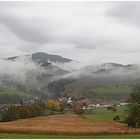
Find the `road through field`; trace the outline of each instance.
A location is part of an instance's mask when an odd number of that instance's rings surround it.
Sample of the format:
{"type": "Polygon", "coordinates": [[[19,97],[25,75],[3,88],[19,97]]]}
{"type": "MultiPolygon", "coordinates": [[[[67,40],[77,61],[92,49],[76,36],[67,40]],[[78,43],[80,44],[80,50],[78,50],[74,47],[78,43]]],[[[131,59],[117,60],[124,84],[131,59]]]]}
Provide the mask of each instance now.
{"type": "Polygon", "coordinates": [[[102,134],[128,134],[126,133],[135,134],[140,134],[140,129],[128,129],[125,124],[117,123],[118,122],[99,121],[93,121],[86,119],[74,114],[64,114],[60,115],[57,115],[37,117],[36,118],[24,119],[16,121],[10,122],[4,122],[0,123],[0,132],[3,133],[14,133],[33,134],[57,134],[76,135],[83,135],[102,134]]]}

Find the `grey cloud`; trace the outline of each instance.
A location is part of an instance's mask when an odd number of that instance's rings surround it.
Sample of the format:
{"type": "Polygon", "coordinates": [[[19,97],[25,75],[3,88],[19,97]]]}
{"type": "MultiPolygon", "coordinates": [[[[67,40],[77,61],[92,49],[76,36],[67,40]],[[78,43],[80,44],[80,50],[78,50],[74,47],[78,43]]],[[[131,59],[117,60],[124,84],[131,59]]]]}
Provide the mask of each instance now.
{"type": "Polygon", "coordinates": [[[130,23],[135,25],[140,26],[140,1],[129,1],[124,2],[116,2],[114,7],[113,5],[107,12],[107,14],[113,18],[117,18],[118,19],[126,24],[130,24],[130,23]]]}
{"type": "MultiPolygon", "coordinates": [[[[0,31],[0,38],[3,37],[0,41],[0,48],[6,48],[4,52],[9,55],[11,52],[14,56],[17,52],[21,54],[30,53],[44,50],[45,51],[49,50],[59,55],[73,59],[80,60],[87,62],[101,61],[117,61],[121,63],[132,62],[132,58],[131,56],[135,56],[134,52],[138,50],[140,42],[139,40],[140,32],[137,28],[137,25],[140,25],[140,9],[140,2],[125,2],[70,2],[68,4],[64,2],[39,2],[35,4],[32,2],[28,3],[9,2],[4,3],[0,2],[0,23],[7,27],[8,31],[3,28],[3,32],[0,31]],[[13,39],[8,39],[11,37],[13,39]]],[[[133,57],[133,61],[139,61],[138,52],[135,58],[133,57]]],[[[0,30],[2,27],[0,25],[0,30]]]]}
{"type": "MultiPolygon", "coordinates": [[[[74,25],[73,17],[69,17],[68,20],[68,21],[62,18],[59,22],[59,19],[55,20],[48,20],[48,16],[46,14],[45,18],[44,16],[45,20],[40,19],[42,18],[37,17],[37,19],[34,19],[34,17],[28,18],[23,17],[19,15],[14,12],[13,11],[14,8],[18,8],[15,6],[19,6],[19,3],[15,3],[15,5],[11,4],[13,3],[8,4],[7,2],[7,8],[11,8],[11,13],[7,12],[4,10],[0,10],[0,22],[2,23],[9,28],[9,30],[13,33],[19,38],[26,42],[33,43],[37,43],[40,48],[40,45],[38,44],[56,43],[60,43],[73,44],[79,48],[89,48],[93,48],[98,46],[96,45],[100,46],[100,42],[98,40],[98,43],[94,43],[91,38],[86,37],[82,31],[81,29],[86,27],[82,27],[81,22],[80,24],[78,20],[79,28],[78,25],[75,23],[74,25]],[[75,30],[75,25],[77,26],[78,30],[76,28],[75,30]],[[69,30],[69,28],[72,28],[72,30],[69,30]],[[38,24],[35,23],[37,22],[38,24]],[[71,24],[72,22],[72,26],[71,24]]],[[[79,15],[77,18],[81,18],[81,12],[83,13],[83,11],[81,11],[79,12],[78,10],[79,15]]],[[[27,6],[29,4],[25,3],[24,7],[21,7],[21,9],[27,6]]],[[[33,8],[30,2],[31,9],[33,9],[34,5],[33,4],[33,8]]],[[[6,3],[5,3],[3,5],[6,9],[6,3]]],[[[62,4],[56,4],[58,7],[62,4]]],[[[22,50],[26,50],[26,46],[25,49],[23,48],[20,49],[22,50]]],[[[83,21],[85,16],[83,16],[82,19],[83,21]]],[[[36,45],[30,45],[33,46],[38,46],[36,45]]],[[[20,9],[17,9],[17,13],[18,11],[20,9]]],[[[58,14],[58,16],[60,16],[61,17],[62,16],[58,14]]],[[[40,11],[42,10],[40,9],[39,9],[40,11]]],[[[88,24],[88,23],[89,22],[85,23],[88,24]]]]}
{"type": "MultiPolygon", "coordinates": [[[[109,43],[110,39],[109,40],[107,39],[101,40],[94,35],[94,27],[88,34],[84,31],[88,25],[88,26],[97,19],[95,18],[88,18],[87,16],[90,12],[92,8],[86,5],[85,8],[90,8],[88,12],[87,13],[85,9],[84,12],[82,9],[78,10],[77,11],[76,6],[74,9],[77,14],[70,16],[67,17],[65,13],[64,14],[66,18],[66,19],[61,18],[62,15],[58,14],[59,18],[60,16],[60,22],[59,19],[54,19],[49,20],[49,18],[47,15],[43,17],[44,19],[34,16],[30,18],[26,18],[22,16],[20,18],[20,14],[16,14],[13,10],[16,6],[12,9],[11,8],[11,13],[1,10],[0,18],[0,22],[2,23],[9,28],[9,30],[13,33],[19,38],[26,42],[30,43],[28,49],[25,45],[25,48],[23,47],[24,45],[21,45],[20,50],[27,51],[31,48],[32,45],[35,50],[37,46],[41,48],[41,44],[54,43],[58,43],[75,44],[76,48],[78,48],[93,49],[97,47],[101,47],[109,43]],[[34,45],[34,43],[38,44],[39,45],[34,45]]],[[[23,8],[27,6],[27,2],[23,7],[21,7],[21,11],[26,9],[22,9],[23,8]]],[[[56,11],[59,10],[61,4],[56,4],[58,8],[56,11]]],[[[36,10],[36,6],[35,8],[30,5],[32,9],[36,10]]],[[[36,14],[41,14],[42,12],[40,8],[41,13],[36,12],[38,13],[36,14]]],[[[10,4],[8,4],[8,8],[10,7],[10,4]]],[[[83,7],[83,3],[82,5],[81,9],[83,7]]],[[[17,2],[15,5],[18,5],[17,2]]],[[[3,5],[6,7],[6,4],[3,5]]],[[[50,13],[51,14],[52,10],[50,13]]]]}
{"type": "Polygon", "coordinates": [[[44,44],[42,43],[47,43],[49,39],[49,35],[48,37],[47,32],[44,32],[43,29],[45,27],[41,26],[36,28],[35,26],[34,28],[34,25],[36,21],[32,20],[28,22],[28,20],[26,19],[12,17],[12,16],[2,13],[1,15],[0,13],[0,22],[2,23],[9,28],[10,31],[14,33],[17,37],[25,41],[30,42],[44,44]]]}
{"type": "Polygon", "coordinates": [[[95,39],[91,40],[93,39],[89,40],[88,39],[82,42],[79,42],[77,46],[75,48],[79,49],[77,48],[82,49],[89,49],[104,48],[106,46],[110,46],[112,43],[116,41],[117,40],[103,40],[95,39]]]}

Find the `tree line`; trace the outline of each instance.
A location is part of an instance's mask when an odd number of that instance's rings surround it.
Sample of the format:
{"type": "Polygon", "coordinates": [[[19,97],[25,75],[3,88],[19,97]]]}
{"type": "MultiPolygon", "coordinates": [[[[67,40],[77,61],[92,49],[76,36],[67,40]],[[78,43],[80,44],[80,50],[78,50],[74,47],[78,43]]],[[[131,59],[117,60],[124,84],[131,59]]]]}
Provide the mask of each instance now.
{"type": "Polygon", "coordinates": [[[59,101],[55,100],[52,100],[50,99],[44,102],[36,103],[29,104],[25,106],[22,106],[18,107],[13,105],[7,108],[9,109],[5,110],[7,111],[1,112],[1,121],[7,122],[8,121],[12,121],[20,119],[23,119],[35,117],[43,115],[43,112],[48,109],[49,110],[55,111],[59,111],[59,112],[63,111],[63,107],[59,101]]]}

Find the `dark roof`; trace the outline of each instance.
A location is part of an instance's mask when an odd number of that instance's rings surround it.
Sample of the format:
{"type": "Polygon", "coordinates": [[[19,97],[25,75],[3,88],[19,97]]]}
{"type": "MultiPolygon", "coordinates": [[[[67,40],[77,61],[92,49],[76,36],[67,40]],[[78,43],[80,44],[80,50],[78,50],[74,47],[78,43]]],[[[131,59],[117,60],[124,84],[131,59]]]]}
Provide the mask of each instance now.
{"type": "Polygon", "coordinates": [[[129,101],[129,99],[122,99],[121,102],[124,103],[128,103],[129,101]]]}
{"type": "Polygon", "coordinates": [[[97,102],[97,104],[106,105],[114,104],[111,102],[97,102]]]}

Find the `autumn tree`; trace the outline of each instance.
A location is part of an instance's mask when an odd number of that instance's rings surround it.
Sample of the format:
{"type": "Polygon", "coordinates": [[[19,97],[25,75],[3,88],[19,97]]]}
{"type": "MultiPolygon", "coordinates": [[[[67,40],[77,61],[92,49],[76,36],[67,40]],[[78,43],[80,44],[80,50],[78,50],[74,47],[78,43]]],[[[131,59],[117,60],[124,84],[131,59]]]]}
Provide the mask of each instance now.
{"type": "Polygon", "coordinates": [[[21,119],[30,118],[32,115],[30,110],[26,107],[21,107],[20,109],[19,107],[19,111],[20,117],[21,119]]]}
{"type": "Polygon", "coordinates": [[[81,115],[84,113],[81,105],[82,104],[76,103],[73,105],[73,109],[76,114],[81,115]]]}
{"type": "Polygon", "coordinates": [[[31,113],[31,117],[35,117],[41,115],[43,110],[42,109],[39,105],[35,104],[31,104],[27,106],[27,107],[31,113]]]}
{"type": "Polygon", "coordinates": [[[2,117],[2,121],[11,121],[15,120],[20,119],[19,108],[15,106],[10,106],[12,107],[9,107],[7,111],[3,113],[2,117]]]}
{"type": "Polygon", "coordinates": [[[58,111],[60,111],[61,107],[61,105],[59,101],[55,100],[49,99],[46,104],[47,109],[58,111]]]}

